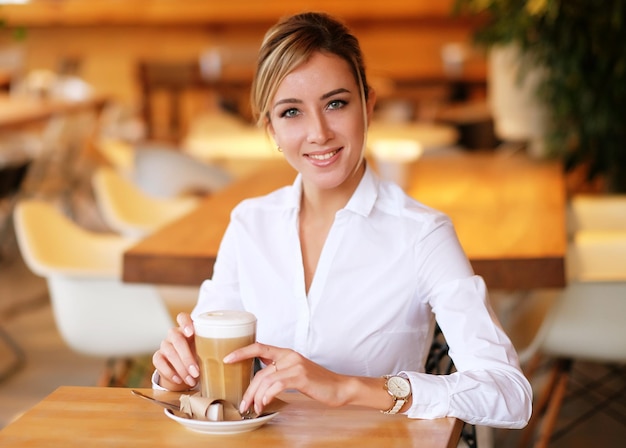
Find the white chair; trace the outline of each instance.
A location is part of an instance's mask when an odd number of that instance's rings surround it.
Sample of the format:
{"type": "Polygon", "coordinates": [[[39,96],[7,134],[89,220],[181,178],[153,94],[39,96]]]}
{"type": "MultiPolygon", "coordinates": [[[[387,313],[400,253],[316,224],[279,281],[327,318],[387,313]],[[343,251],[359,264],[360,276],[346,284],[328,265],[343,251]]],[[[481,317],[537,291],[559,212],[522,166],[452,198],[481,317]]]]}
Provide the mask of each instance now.
{"type": "Polygon", "coordinates": [[[233,176],[218,166],[200,161],[174,148],[160,145],[147,145],[137,144],[133,145],[129,143],[114,139],[102,139],[97,146],[99,151],[114,168],[126,177],[142,191],[150,196],[160,198],[169,198],[191,194],[198,195],[211,194],[229,185],[233,181],[233,176]]]}
{"type": "Polygon", "coordinates": [[[626,231],[626,194],[611,194],[601,195],[579,194],[572,197],[568,209],[568,222],[570,234],[577,231],[582,230],[613,231],[626,231]]]}
{"type": "MultiPolygon", "coordinates": [[[[546,447],[555,431],[556,422],[566,393],[573,366],[578,360],[616,367],[614,371],[623,378],[625,373],[626,355],[626,326],[623,321],[626,314],[626,233],[583,231],[576,233],[568,251],[568,269],[570,281],[548,313],[536,337],[527,349],[520,353],[520,358],[528,359],[532,355],[536,355],[528,368],[529,378],[536,371],[540,357],[552,359],[552,367],[548,381],[537,401],[532,417],[520,441],[520,446],[525,446],[534,438],[537,425],[541,423],[534,446],[546,447]]],[[[601,397],[599,409],[620,396],[601,397]]],[[[593,385],[587,385],[597,396],[600,392],[593,389],[593,385]]],[[[562,433],[568,430],[567,426],[557,432],[562,433]]],[[[623,414],[620,419],[626,419],[623,414]]]]}
{"type": "MultiPolygon", "coordinates": [[[[55,321],[60,334],[69,347],[79,353],[105,359],[126,360],[153,353],[174,323],[164,302],[155,287],[150,285],[126,284],[120,280],[123,252],[133,240],[115,235],[96,233],[83,229],[67,218],[51,203],[31,199],[21,201],[16,205],[14,220],[18,244],[26,264],[36,274],[45,278],[47,282],[55,321]]],[[[100,384],[107,384],[110,380],[107,373],[100,384]]]]}
{"type": "Polygon", "coordinates": [[[189,194],[209,194],[223,189],[232,182],[233,176],[219,167],[211,164],[202,162],[174,149],[164,147],[146,146],[137,146],[135,150],[133,180],[135,184],[151,195],[164,198],[189,194]]]}
{"type": "Polygon", "coordinates": [[[199,204],[200,198],[196,197],[158,198],[151,197],[143,192],[130,181],[110,167],[100,167],[93,173],[92,184],[97,204],[104,220],[109,227],[116,232],[129,237],[140,238],[153,232],[168,223],[190,212],[199,204]]]}

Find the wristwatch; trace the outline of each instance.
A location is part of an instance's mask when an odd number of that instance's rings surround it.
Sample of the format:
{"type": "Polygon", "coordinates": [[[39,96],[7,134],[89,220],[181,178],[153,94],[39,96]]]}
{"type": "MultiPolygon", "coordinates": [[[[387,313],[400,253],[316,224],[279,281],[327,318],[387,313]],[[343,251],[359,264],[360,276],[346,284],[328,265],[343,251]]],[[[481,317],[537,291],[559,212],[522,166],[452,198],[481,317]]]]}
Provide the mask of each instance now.
{"type": "Polygon", "coordinates": [[[402,376],[394,375],[386,375],[382,377],[386,379],[384,387],[385,389],[394,400],[394,403],[390,409],[381,411],[383,414],[397,414],[411,396],[411,385],[408,379],[402,376]]]}

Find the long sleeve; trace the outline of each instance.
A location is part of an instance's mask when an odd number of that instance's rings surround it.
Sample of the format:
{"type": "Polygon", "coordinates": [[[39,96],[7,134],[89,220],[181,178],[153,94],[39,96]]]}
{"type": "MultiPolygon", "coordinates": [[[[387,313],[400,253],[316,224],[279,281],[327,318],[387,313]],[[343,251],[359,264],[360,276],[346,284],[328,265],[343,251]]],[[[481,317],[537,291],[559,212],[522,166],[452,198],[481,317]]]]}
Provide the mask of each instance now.
{"type": "Polygon", "coordinates": [[[436,312],[437,320],[450,348],[449,354],[454,361],[457,372],[447,375],[436,375],[414,372],[406,372],[412,384],[413,403],[406,415],[415,418],[434,418],[453,416],[473,424],[506,428],[523,428],[532,414],[532,391],[529,383],[520,370],[517,355],[509,339],[499,325],[487,301],[469,306],[459,304],[455,298],[468,297],[468,293],[477,292],[470,296],[487,297],[484,283],[480,277],[470,277],[447,287],[439,293],[445,295],[446,300],[440,298],[436,312]]]}
{"type": "Polygon", "coordinates": [[[425,291],[439,325],[450,348],[449,354],[454,362],[457,372],[449,375],[431,375],[415,372],[406,372],[413,386],[413,404],[406,414],[410,417],[421,418],[436,418],[446,416],[454,416],[473,424],[509,428],[523,428],[530,417],[532,405],[532,391],[529,383],[521,372],[517,355],[510,340],[501,327],[488,299],[487,289],[481,277],[474,276],[454,232],[452,225],[444,222],[429,234],[416,246],[421,282],[420,290],[425,291]]]}

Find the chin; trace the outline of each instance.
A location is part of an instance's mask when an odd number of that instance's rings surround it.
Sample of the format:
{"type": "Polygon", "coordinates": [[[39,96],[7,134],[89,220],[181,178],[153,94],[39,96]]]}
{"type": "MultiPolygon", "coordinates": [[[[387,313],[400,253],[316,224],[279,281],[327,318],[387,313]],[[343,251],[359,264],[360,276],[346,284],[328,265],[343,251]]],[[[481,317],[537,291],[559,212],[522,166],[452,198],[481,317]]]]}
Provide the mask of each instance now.
{"type": "Polygon", "coordinates": [[[319,189],[326,190],[331,190],[340,188],[346,185],[350,181],[351,177],[351,173],[347,172],[342,172],[341,174],[337,173],[332,174],[327,176],[318,176],[314,179],[314,183],[319,189]]]}

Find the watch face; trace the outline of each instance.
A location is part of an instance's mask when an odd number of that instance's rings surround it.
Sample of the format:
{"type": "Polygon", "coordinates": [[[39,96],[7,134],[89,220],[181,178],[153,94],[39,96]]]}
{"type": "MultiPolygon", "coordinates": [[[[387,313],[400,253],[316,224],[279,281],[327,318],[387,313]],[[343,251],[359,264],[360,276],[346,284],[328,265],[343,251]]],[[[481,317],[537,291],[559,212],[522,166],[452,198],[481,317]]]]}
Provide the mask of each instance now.
{"type": "Polygon", "coordinates": [[[401,377],[394,376],[388,379],[387,387],[390,392],[396,397],[401,398],[405,398],[409,396],[411,391],[410,384],[408,380],[401,377]]]}

